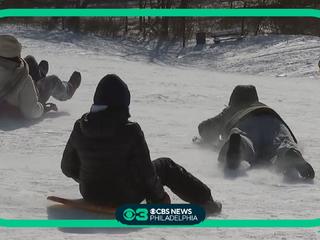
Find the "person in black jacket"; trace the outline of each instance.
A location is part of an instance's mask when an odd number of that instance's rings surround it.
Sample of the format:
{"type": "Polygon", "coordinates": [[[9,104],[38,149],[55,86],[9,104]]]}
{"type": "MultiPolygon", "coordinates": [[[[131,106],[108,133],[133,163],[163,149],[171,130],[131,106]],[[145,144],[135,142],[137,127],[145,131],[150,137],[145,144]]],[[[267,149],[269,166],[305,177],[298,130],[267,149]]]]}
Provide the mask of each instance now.
{"type": "Polygon", "coordinates": [[[168,187],[183,200],[192,203],[202,205],[209,213],[216,213],[221,211],[221,204],[213,200],[210,189],[203,183],[169,158],[161,158],[151,161],[148,147],[141,129],[138,123],[128,121],[129,117],[130,92],[126,84],[116,75],[111,74],[105,76],[98,84],[94,97],[94,102],[89,113],[84,114],[82,118],[76,121],[75,125],[67,144],[62,158],[61,167],[64,174],[78,182],[80,186],[80,191],[84,199],[99,204],[106,204],[116,206],[127,203],[139,203],[145,199],[149,203],[170,203],[170,197],[164,190],[163,185],[168,187]]]}
{"type": "Polygon", "coordinates": [[[271,108],[259,101],[257,92],[255,87],[251,85],[238,85],[232,92],[228,106],[217,116],[202,122],[198,128],[201,139],[194,139],[198,142],[206,143],[214,146],[219,152],[218,160],[223,163],[227,168],[234,169],[238,168],[241,160],[245,160],[249,162],[251,166],[261,164],[272,163],[280,170],[286,174],[293,173],[296,169],[302,178],[309,179],[313,179],[315,174],[311,165],[305,161],[301,153],[298,148],[296,138],[289,127],[281,117],[271,108]]]}

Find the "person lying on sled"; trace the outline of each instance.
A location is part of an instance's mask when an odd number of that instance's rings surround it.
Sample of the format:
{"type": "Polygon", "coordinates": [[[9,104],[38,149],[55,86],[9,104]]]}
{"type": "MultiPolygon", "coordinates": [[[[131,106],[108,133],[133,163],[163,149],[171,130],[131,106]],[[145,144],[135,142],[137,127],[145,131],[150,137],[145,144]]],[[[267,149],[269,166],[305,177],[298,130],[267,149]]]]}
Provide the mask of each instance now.
{"type": "Polygon", "coordinates": [[[226,168],[237,169],[242,160],[249,162],[251,166],[268,163],[272,163],[280,170],[286,174],[296,170],[302,178],[309,179],[313,179],[315,175],[313,168],[303,157],[298,147],[296,138],[290,128],[277,112],[268,106],[259,101],[257,92],[255,86],[249,85],[237,85],[234,89],[231,95],[228,106],[219,114],[215,117],[202,122],[198,127],[202,142],[212,144],[220,151],[218,161],[225,163],[226,168]]]}
{"type": "Polygon", "coordinates": [[[130,92],[127,86],[117,75],[109,74],[102,78],[97,87],[94,97],[94,102],[89,113],[84,114],[80,119],[75,122],[74,127],[64,151],[61,163],[62,172],[68,177],[72,178],[79,183],[80,192],[85,200],[98,204],[118,207],[123,204],[134,203],[139,203],[145,200],[149,203],[171,203],[170,197],[164,190],[164,186],[168,187],[183,200],[187,202],[201,205],[209,213],[217,213],[221,211],[221,204],[213,200],[210,189],[203,183],[182,167],[169,158],[161,158],[151,161],[148,147],[143,133],[138,123],[129,121],[130,92]]]}
{"type": "Polygon", "coordinates": [[[56,105],[52,103],[47,103],[48,99],[52,96],[56,99],[61,101],[65,101],[71,98],[76,90],[79,86],[81,81],[81,76],[79,72],[74,72],[68,82],[62,81],[55,75],[47,76],[49,66],[47,61],[42,61],[38,64],[33,56],[27,56],[25,59],[21,58],[21,53],[22,47],[20,43],[15,37],[8,35],[0,35],[0,115],[19,117],[23,117],[29,119],[36,119],[41,117],[44,113],[52,110],[57,111],[56,105]]]}

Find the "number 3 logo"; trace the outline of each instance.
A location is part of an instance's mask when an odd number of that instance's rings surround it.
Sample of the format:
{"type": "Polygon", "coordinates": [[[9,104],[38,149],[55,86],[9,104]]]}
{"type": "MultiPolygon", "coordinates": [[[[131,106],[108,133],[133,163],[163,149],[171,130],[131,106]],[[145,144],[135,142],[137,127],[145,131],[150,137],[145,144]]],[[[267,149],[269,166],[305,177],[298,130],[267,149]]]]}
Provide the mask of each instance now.
{"type": "Polygon", "coordinates": [[[148,210],[145,208],[140,208],[136,209],[136,220],[139,221],[147,221],[148,219],[148,210]]]}

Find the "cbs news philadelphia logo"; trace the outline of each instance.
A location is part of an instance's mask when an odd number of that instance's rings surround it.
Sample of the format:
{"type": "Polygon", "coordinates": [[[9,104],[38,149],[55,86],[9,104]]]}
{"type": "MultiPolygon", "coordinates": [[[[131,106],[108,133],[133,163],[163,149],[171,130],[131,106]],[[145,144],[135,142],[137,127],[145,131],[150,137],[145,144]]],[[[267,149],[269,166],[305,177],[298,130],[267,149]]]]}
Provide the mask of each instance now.
{"type": "Polygon", "coordinates": [[[131,225],[191,225],[198,224],[205,219],[205,213],[204,209],[199,206],[191,204],[131,204],[129,205],[124,205],[117,209],[116,213],[116,217],[118,221],[124,224],[131,225]]]}

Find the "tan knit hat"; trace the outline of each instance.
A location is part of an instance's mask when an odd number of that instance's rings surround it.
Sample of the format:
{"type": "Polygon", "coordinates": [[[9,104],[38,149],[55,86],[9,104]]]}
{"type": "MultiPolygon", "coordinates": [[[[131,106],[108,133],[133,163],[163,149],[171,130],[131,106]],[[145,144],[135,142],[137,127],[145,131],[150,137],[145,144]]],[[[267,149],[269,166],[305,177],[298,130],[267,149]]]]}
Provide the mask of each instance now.
{"type": "Polygon", "coordinates": [[[9,35],[0,35],[0,56],[8,58],[21,57],[21,51],[22,47],[18,40],[14,37],[9,35]]]}

